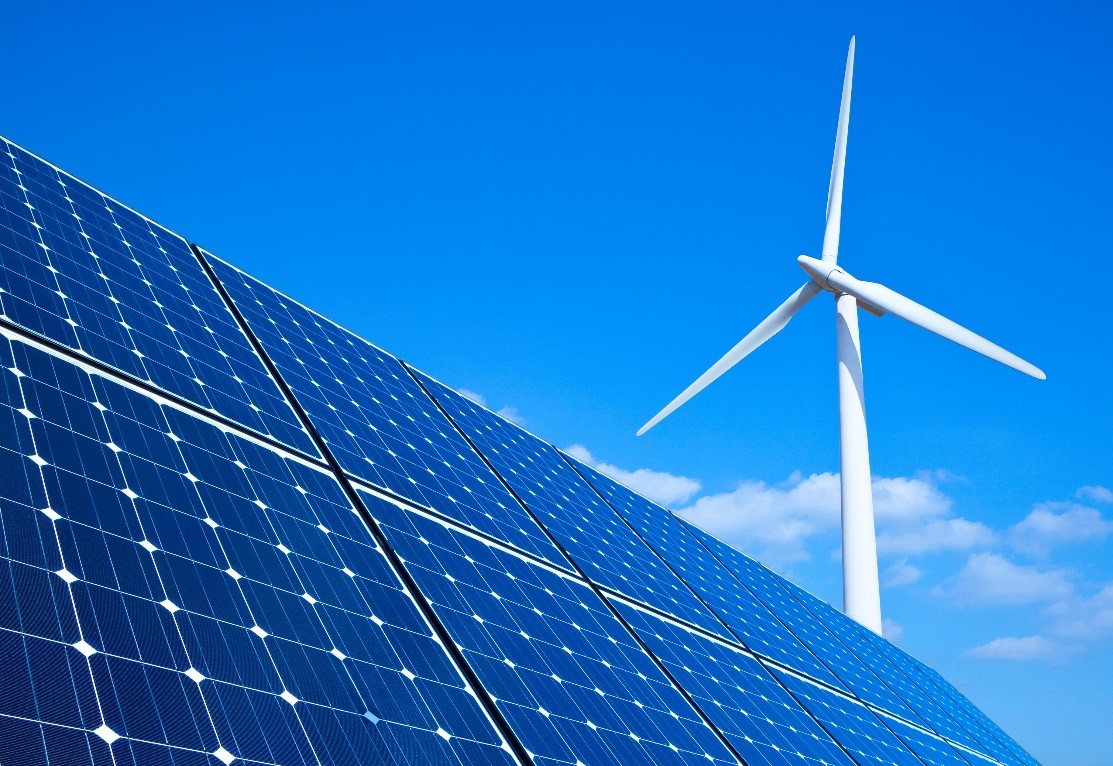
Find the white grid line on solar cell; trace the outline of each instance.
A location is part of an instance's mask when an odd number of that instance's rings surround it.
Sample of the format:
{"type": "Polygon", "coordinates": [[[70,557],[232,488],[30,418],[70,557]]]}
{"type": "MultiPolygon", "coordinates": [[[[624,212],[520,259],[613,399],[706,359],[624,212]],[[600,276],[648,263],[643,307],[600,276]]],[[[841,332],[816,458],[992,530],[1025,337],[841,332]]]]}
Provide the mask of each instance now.
{"type": "Polygon", "coordinates": [[[565,455],[588,479],[609,503],[655,548],[658,553],[734,632],[751,651],[813,677],[838,689],[844,688],[840,681],[802,645],[784,624],[693,537],[672,512],[652,502],[569,456],[565,455]]]}
{"type": "Polygon", "coordinates": [[[879,645],[879,651],[887,653],[896,663],[931,695],[947,703],[946,708],[980,744],[981,748],[1003,763],[1020,766],[1038,766],[1037,762],[1013,740],[999,728],[951,684],[933,669],[918,660],[888,645],[879,645]]]}
{"type": "Polygon", "coordinates": [[[877,652],[857,628],[857,623],[818,598],[780,576],[772,573],[782,587],[799,600],[809,612],[833,633],[852,652],[864,663],[903,701],[917,714],[924,724],[942,737],[955,741],[979,750],[979,744],[921,689],[897,667],[890,662],[886,653],[877,652]]]}
{"type": "Polygon", "coordinates": [[[345,472],[562,566],[568,566],[562,555],[413,379],[398,360],[354,334],[215,257],[208,258],[247,323],[345,472]]]}
{"type": "Polygon", "coordinates": [[[417,370],[410,369],[421,378],[429,391],[482,454],[591,580],[715,633],[726,636],[724,627],[692,594],[687,587],[564,460],[552,446],[417,370]]]}
{"type": "Polygon", "coordinates": [[[429,516],[368,496],[369,509],[455,641],[528,751],[538,758],[557,763],[706,763],[709,754],[716,763],[735,760],[587,584],[569,573],[546,567],[429,516]]]}
{"type": "Polygon", "coordinates": [[[687,527],[775,616],[859,698],[917,724],[923,723],[874,673],[819,622],[808,614],[802,605],[774,579],[772,573],[759,563],[686,521],[687,527]]]}
{"type": "MultiPolygon", "coordinates": [[[[27,683],[31,694],[11,696],[8,703],[40,699],[36,692],[56,689],[42,673],[69,666],[77,709],[58,723],[86,729],[112,746],[118,739],[157,742],[209,753],[221,748],[248,760],[245,730],[228,728],[229,711],[263,707],[287,721],[286,753],[301,759],[333,747],[394,727],[383,747],[445,747],[461,764],[472,761],[462,753],[478,745],[508,763],[502,744],[443,648],[421,651],[420,645],[440,646],[330,474],[284,459],[268,446],[224,437],[215,429],[123,387],[114,387],[57,358],[27,347],[7,347],[12,366],[3,371],[9,430],[1,452],[8,476],[22,467],[26,495],[4,497],[4,557],[14,608],[2,615],[19,623],[0,626],[0,640],[23,642],[28,674],[10,674],[11,684],[27,683]],[[403,679],[436,685],[432,693],[409,692],[445,723],[423,728],[376,707],[407,697],[403,679]],[[322,726],[347,730],[347,738],[314,741],[313,731],[322,726]],[[405,631],[405,638],[369,640],[374,628],[405,631]],[[261,463],[286,470],[286,479],[253,469],[261,463]],[[385,676],[398,677],[389,696],[380,693],[385,676]],[[229,667],[230,642],[246,648],[229,667]],[[58,658],[32,672],[39,656],[58,658]],[[416,673],[396,664],[404,656],[416,673]],[[357,617],[366,626],[344,625],[357,617]],[[191,429],[206,432],[192,441],[191,429]]],[[[255,742],[254,760],[269,762],[280,738],[271,730],[272,741],[255,742]]],[[[55,708],[68,698],[51,694],[55,708]]]]}
{"type": "Polygon", "coordinates": [[[902,720],[883,713],[879,713],[886,726],[911,750],[928,766],[968,766],[972,763],[982,766],[1001,766],[997,761],[983,754],[966,749],[960,749],[954,743],[911,726],[902,720]]]}
{"type": "Polygon", "coordinates": [[[824,727],[854,758],[862,766],[922,766],[920,759],[916,756],[886,728],[872,711],[861,703],[837,694],[813,682],[806,677],[773,668],[772,672],[799,703],[809,711],[824,727]]]}
{"type": "Polygon", "coordinates": [[[202,421],[225,433],[234,434],[239,438],[275,452],[285,458],[322,472],[328,472],[321,459],[317,462],[301,452],[267,441],[259,437],[256,432],[243,427],[236,427],[214,417],[206,411],[189,409],[178,400],[161,395],[156,391],[139,386],[125,375],[107,371],[91,364],[85,358],[70,351],[62,352],[43,342],[36,336],[16,327],[0,325],[0,336],[10,341],[14,341],[55,357],[76,367],[89,375],[97,376],[129,390],[149,398],[161,406],[173,409],[202,421]]]}
{"type": "Polygon", "coordinates": [[[52,340],[303,451],[314,453],[309,438],[184,240],[91,187],[5,140],[7,161],[0,170],[0,290],[0,311],[4,318],[52,340]]]}
{"type": "Polygon", "coordinates": [[[794,700],[751,654],[735,646],[714,640],[631,605],[622,604],[619,609],[657,657],[663,661],[677,680],[698,702],[751,765],[851,764],[845,753],[799,704],[794,700]]]}

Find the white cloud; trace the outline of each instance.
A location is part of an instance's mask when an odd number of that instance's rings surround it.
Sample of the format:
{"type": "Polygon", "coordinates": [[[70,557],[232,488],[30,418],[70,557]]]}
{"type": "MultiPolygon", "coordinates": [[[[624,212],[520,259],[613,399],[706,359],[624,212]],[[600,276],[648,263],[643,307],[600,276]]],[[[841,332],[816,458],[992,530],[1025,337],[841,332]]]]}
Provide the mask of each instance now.
{"type": "Polygon", "coordinates": [[[923,571],[909,563],[907,559],[902,559],[889,566],[882,574],[882,583],[889,588],[897,588],[912,584],[920,580],[923,575],[923,571]]]}
{"type": "Polygon", "coordinates": [[[486,406],[486,398],[482,395],[473,391],[465,389],[458,389],[457,393],[481,406],[486,406]]]}
{"type": "Polygon", "coordinates": [[[882,634],[884,638],[895,644],[899,642],[904,633],[904,628],[893,620],[887,618],[882,620],[882,634]]]}
{"type": "MultiPolygon", "coordinates": [[[[776,566],[810,559],[807,540],[840,527],[840,475],[831,473],[813,474],[806,478],[795,472],[783,484],[771,486],[759,481],[743,481],[731,492],[702,497],[681,512],[700,526],[776,566]]],[[[952,501],[935,483],[951,476],[923,472],[914,477],[875,477],[872,486],[874,499],[878,550],[881,555],[918,555],[947,550],[969,550],[990,545],[997,539],[995,533],[986,525],[950,515],[952,501]]]]}
{"type": "Polygon", "coordinates": [[[996,535],[987,525],[958,517],[954,518],[920,520],[914,524],[903,524],[887,530],[878,522],[877,547],[880,555],[918,555],[948,550],[962,551],[991,545],[996,539],[996,535]]]}
{"type": "Polygon", "coordinates": [[[1078,489],[1075,495],[1077,499],[1081,499],[1104,503],[1113,503],[1113,491],[1103,486],[1097,485],[1084,486],[1078,489]]]}
{"type": "Polygon", "coordinates": [[[770,486],[760,481],[742,481],[733,491],[701,497],[693,504],[680,512],[699,526],[735,545],[751,552],[765,563],[775,567],[810,558],[806,545],[807,539],[825,531],[839,527],[839,480],[837,474],[823,473],[802,478],[797,473],[781,486],[770,486]]]}
{"type": "Polygon", "coordinates": [[[496,413],[507,420],[520,426],[524,426],[526,422],[525,418],[520,414],[516,407],[506,406],[496,411],[496,413]]]}
{"type": "Polygon", "coordinates": [[[1028,516],[1009,530],[1009,541],[1016,549],[1031,555],[1046,556],[1053,545],[1065,542],[1101,539],[1113,532],[1113,521],[1105,520],[1097,509],[1071,503],[1043,503],[1035,507],[1028,516]]]}
{"type": "Polygon", "coordinates": [[[643,468],[632,471],[625,470],[611,464],[599,461],[582,445],[574,444],[563,451],[606,475],[626,485],[635,491],[656,502],[666,506],[686,502],[703,487],[699,481],[684,476],[643,468]]]}
{"type": "Polygon", "coordinates": [[[893,478],[877,477],[873,478],[872,487],[876,518],[879,524],[886,522],[898,522],[902,520],[915,520],[946,515],[950,512],[952,500],[941,492],[926,473],[914,478],[897,477],[893,478]]]}
{"type": "Polygon", "coordinates": [[[1063,658],[1068,654],[1072,653],[1075,649],[1043,636],[1034,635],[1022,637],[999,637],[985,644],[966,650],[962,656],[983,659],[991,659],[1017,661],[1054,660],[1063,658]]]}
{"type": "Polygon", "coordinates": [[[1052,618],[1051,632],[1057,635],[1078,639],[1093,640],[1113,635],[1113,583],[1108,583],[1091,596],[1075,595],[1049,607],[1044,613],[1052,618]]]}
{"type": "Polygon", "coordinates": [[[949,599],[963,606],[1026,604],[1043,601],[1058,601],[1069,598],[1074,592],[1070,571],[1063,569],[1045,569],[1015,564],[996,553],[978,553],[970,555],[963,570],[932,590],[932,595],[949,599]]]}
{"type": "MultiPolygon", "coordinates": [[[[496,413],[509,421],[524,427],[526,420],[515,407],[510,406],[506,406],[496,411],[496,413]]],[[[457,393],[481,406],[487,407],[487,400],[482,394],[466,389],[457,389],[457,393]]]]}

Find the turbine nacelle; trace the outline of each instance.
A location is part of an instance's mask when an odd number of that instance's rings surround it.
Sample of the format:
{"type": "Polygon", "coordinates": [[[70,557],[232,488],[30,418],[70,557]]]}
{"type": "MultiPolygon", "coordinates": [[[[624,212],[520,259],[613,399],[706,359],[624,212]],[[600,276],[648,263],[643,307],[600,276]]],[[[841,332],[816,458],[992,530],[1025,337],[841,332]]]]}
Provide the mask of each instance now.
{"type": "MultiPolygon", "coordinates": [[[[844,292],[832,284],[830,276],[835,275],[836,284],[840,279],[836,272],[849,276],[843,269],[830,260],[821,260],[805,255],[801,255],[797,257],[797,262],[819,288],[838,295],[844,292]]],[[[860,308],[877,317],[885,316],[886,311],[858,298],[858,304],[860,308]]]]}
{"type": "Polygon", "coordinates": [[[797,259],[798,264],[813,280],[821,289],[838,294],[838,289],[830,284],[829,276],[836,272],[846,273],[843,269],[830,260],[823,260],[800,254],[797,259]]]}

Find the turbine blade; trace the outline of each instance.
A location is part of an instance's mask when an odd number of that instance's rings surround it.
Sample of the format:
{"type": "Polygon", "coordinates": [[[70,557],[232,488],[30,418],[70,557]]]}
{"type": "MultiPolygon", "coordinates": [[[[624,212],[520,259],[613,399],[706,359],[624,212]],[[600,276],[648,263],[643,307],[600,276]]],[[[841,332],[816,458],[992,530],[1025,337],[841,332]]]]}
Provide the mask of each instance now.
{"type": "Polygon", "coordinates": [[[855,37],[851,38],[845,71],[832,168],[830,177],[826,216],[826,225],[821,256],[823,261],[837,262],[840,235],[844,172],[850,112],[855,46],[855,37]]]}
{"type": "Polygon", "coordinates": [[[638,436],[642,435],[710,384],[742,359],[751,353],[785,327],[794,314],[822,289],[814,282],[810,281],[793,294],[701,376],[637,431],[638,436]]]}
{"type": "Polygon", "coordinates": [[[918,303],[878,283],[860,281],[837,268],[826,278],[829,285],[879,309],[892,314],[976,352],[1038,379],[1046,379],[1045,373],[1033,365],[999,346],[918,303]]]}

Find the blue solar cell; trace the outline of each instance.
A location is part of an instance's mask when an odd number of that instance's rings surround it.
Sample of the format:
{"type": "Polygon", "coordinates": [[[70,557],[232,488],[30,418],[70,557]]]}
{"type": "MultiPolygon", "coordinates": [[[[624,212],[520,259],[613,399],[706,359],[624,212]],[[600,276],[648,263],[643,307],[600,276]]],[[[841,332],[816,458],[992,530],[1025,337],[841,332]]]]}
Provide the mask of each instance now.
{"type": "Polygon", "coordinates": [[[775,575],[759,563],[690,524],[686,527],[771,610],[813,654],[817,657],[842,681],[845,686],[861,699],[916,723],[921,722],[910,709],[860,660],[853,654],[813,616],[803,606],[781,583],[775,575]]]}
{"type": "Polygon", "coordinates": [[[854,758],[860,766],[905,765],[922,766],[922,762],[866,707],[860,703],[790,674],[774,668],[773,672],[791,694],[854,758]]]}
{"type": "Polygon", "coordinates": [[[310,439],[184,240],[5,140],[0,165],[0,318],[32,331],[299,450],[316,455],[310,439]]]}
{"type": "Polygon", "coordinates": [[[761,665],[754,657],[744,651],[718,642],[625,604],[618,604],[621,614],[717,727],[724,733],[749,766],[767,766],[837,764],[853,763],[839,747],[761,665]]]}
{"type": "Polygon", "coordinates": [[[876,636],[873,642],[878,652],[888,657],[931,696],[939,701],[946,709],[979,743],[978,750],[990,753],[998,762],[1020,766],[1036,766],[1037,762],[1020,746],[979,710],[963,695],[934,670],[876,636]]]}
{"type": "Polygon", "coordinates": [[[596,488],[608,502],[700,597],[750,650],[838,688],[843,688],[837,678],[804,647],[772,613],[700,544],[674,514],[566,455],[568,461],[596,488]]]}
{"type": "Polygon", "coordinates": [[[934,669],[913,660],[923,673],[935,679],[945,700],[958,707],[963,711],[992,738],[997,746],[989,748],[995,757],[1005,763],[1013,762],[1025,766],[1038,766],[1038,762],[1018,743],[1005,732],[982,711],[978,708],[956,688],[948,682],[934,669]]]}
{"type": "Polygon", "coordinates": [[[565,568],[569,566],[562,555],[395,358],[215,257],[207,256],[216,273],[282,377],[345,472],[565,568]]]}
{"type": "Polygon", "coordinates": [[[942,708],[918,685],[888,659],[886,653],[878,653],[875,643],[865,637],[858,624],[841,612],[790,582],[774,574],[780,584],[796,598],[817,619],[864,663],[930,728],[940,735],[974,749],[980,749],[979,744],[942,708]]]}
{"type": "Polygon", "coordinates": [[[25,344],[3,340],[0,349],[0,477],[0,553],[0,660],[4,667],[0,730],[23,737],[0,736],[0,763],[214,763],[235,758],[272,763],[512,763],[501,737],[333,476],[25,344]]]}
{"type": "Polygon", "coordinates": [[[962,752],[944,740],[894,718],[887,718],[885,722],[889,729],[895,734],[928,766],[968,766],[972,763],[981,766],[988,766],[992,761],[962,752]]]}
{"type": "Polygon", "coordinates": [[[599,584],[726,638],[724,627],[661,560],[550,445],[431,378],[415,371],[428,391],[522,501],[531,510],[590,579],[599,584]]]}
{"type": "Polygon", "coordinates": [[[394,548],[490,695],[537,764],[642,764],[736,762],[730,753],[586,583],[530,561],[426,517],[365,493],[363,497],[394,548]]]}

